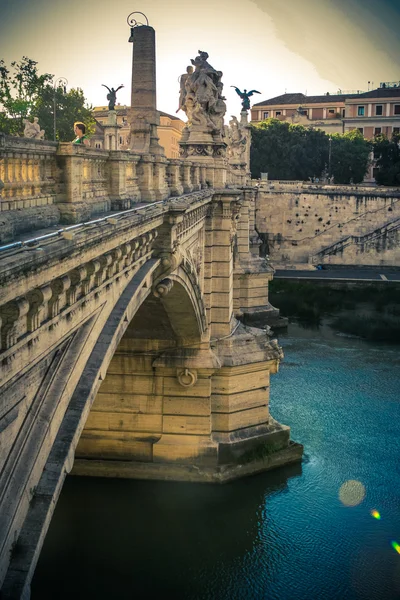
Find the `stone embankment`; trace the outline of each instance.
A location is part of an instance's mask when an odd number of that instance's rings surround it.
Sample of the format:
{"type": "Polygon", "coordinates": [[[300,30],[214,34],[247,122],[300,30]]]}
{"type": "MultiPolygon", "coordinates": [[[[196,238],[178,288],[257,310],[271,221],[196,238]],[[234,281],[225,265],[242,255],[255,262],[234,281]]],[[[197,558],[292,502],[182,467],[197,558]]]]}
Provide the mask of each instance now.
{"type": "Polygon", "coordinates": [[[343,186],[307,184],[299,182],[268,182],[259,186],[256,201],[256,227],[264,239],[266,252],[275,266],[293,267],[320,264],[371,265],[392,266],[400,263],[399,233],[400,213],[400,189],[351,185],[343,186]]]}

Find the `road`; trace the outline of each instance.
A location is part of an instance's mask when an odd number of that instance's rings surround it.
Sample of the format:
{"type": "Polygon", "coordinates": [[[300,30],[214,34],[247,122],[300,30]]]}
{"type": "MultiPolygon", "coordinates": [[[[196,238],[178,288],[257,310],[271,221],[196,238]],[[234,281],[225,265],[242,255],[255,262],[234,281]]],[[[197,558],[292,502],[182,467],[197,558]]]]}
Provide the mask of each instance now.
{"type": "Polygon", "coordinates": [[[368,281],[379,281],[400,282],[400,268],[398,271],[385,267],[373,269],[350,268],[319,270],[275,270],[274,279],[309,279],[323,280],[368,281]]]}

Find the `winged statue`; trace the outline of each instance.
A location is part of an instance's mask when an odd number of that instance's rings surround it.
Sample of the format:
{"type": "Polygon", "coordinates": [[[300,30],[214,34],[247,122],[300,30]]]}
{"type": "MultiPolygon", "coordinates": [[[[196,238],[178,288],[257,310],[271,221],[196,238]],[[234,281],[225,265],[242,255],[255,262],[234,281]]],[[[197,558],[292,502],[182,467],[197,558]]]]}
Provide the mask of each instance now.
{"type": "Polygon", "coordinates": [[[104,87],[106,87],[109,92],[109,94],[107,94],[107,99],[109,102],[109,110],[114,110],[115,108],[116,98],[116,94],[120,89],[124,87],[124,85],[120,85],[116,90],[112,86],[111,89],[107,86],[103,84],[100,84],[104,87]]]}
{"type": "Polygon", "coordinates": [[[255,93],[260,94],[260,92],[256,90],[252,90],[248,92],[245,88],[243,92],[242,93],[240,89],[235,86],[230,86],[234,88],[236,92],[242,100],[242,109],[246,111],[250,109],[250,102],[249,98],[255,93]]]}

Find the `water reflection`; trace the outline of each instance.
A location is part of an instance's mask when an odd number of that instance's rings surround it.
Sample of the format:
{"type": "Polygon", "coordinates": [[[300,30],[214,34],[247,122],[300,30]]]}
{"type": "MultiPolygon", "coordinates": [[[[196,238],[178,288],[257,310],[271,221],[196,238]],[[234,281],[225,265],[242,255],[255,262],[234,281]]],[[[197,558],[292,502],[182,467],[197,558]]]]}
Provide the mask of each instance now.
{"type": "MultiPolygon", "coordinates": [[[[268,577],[269,565],[269,553],[274,553],[280,535],[275,521],[268,518],[268,499],[288,490],[288,479],[301,475],[301,465],[294,465],[285,469],[255,476],[221,486],[98,479],[67,478],[37,569],[32,588],[32,599],[54,598],[54,590],[64,583],[56,598],[132,598],[134,593],[141,597],[165,597],[167,591],[175,598],[213,597],[216,582],[224,577],[220,568],[228,575],[225,587],[229,588],[231,565],[245,564],[247,556],[262,555],[263,571],[268,577]],[[65,578],[66,564],[69,576],[65,578]]],[[[230,593],[236,593],[238,582],[234,582],[234,588],[230,593]]]]}
{"type": "Polygon", "coordinates": [[[276,419],[291,426],[292,437],[305,445],[305,456],[302,466],[263,474],[220,486],[73,478],[68,479],[51,525],[33,582],[32,595],[33,600],[77,598],[92,599],[172,598],[180,600],[400,600],[400,534],[399,473],[400,439],[397,426],[400,421],[400,381],[398,349],[339,336],[324,325],[317,332],[292,325],[286,335],[280,335],[286,358],[271,385],[271,412],[276,419]]]}

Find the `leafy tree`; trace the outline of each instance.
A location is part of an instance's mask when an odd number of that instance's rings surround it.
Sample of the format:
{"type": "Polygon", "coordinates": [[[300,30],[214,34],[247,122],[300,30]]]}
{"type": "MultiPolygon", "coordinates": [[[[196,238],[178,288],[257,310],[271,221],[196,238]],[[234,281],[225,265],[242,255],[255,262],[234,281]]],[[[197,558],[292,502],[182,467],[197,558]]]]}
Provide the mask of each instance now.
{"type": "Polygon", "coordinates": [[[23,119],[33,116],[32,111],[39,95],[42,94],[46,85],[48,86],[52,78],[50,74],[39,75],[36,62],[24,56],[19,63],[15,61],[11,63],[12,72],[8,69],[3,60],[0,60],[0,104],[3,110],[0,114],[0,130],[11,135],[18,135],[22,133],[24,128],[23,119]]]}
{"type": "Polygon", "coordinates": [[[94,130],[94,119],[91,111],[91,107],[87,106],[82,89],[72,89],[66,92],[61,88],[54,89],[52,84],[53,76],[47,73],[39,75],[37,65],[38,63],[24,56],[20,62],[11,62],[12,71],[8,69],[4,61],[0,59],[0,131],[9,135],[22,136],[24,129],[23,119],[38,117],[40,126],[45,130],[45,139],[54,139],[54,103],[56,107],[56,120],[57,126],[56,139],[60,141],[71,141],[73,137],[73,122],[82,121],[87,125],[89,134],[94,130]]]}
{"type": "Polygon", "coordinates": [[[369,163],[369,157],[372,147],[371,143],[365,139],[359,130],[356,129],[342,134],[333,134],[332,137],[330,174],[334,176],[334,182],[338,184],[358,183],[362,182],[366,173],[369,163]]]}
{"type": "Polygon", "coordinates": [[[376,175],[377,184],[391,186],[400,186],[400,135],[394,134],[390,140],[384,135],[377,136],[374,143],[374,156],[376,160],[376,167],[379,169],[376,175]]]}
{"type": "Polygon", "coordinates": [[[268,172],[270,179],[292,180],[306,180],[316,177],[320,177],[330,169],[329,175],[333,175],[335,183],[357,183],[363,180],[367,169],[371,145],[361,134],[358,130],[352,131],[345,134],[333,134],[329,142],[329,136],[323,131],[306,128],[300,125],[294,125],[274,119],[268,119],[252,127],[251,170],[253,177],[259,178],[261,172],[268,172]],[[329,145],[331,145],[330,160],[329,159],[329,145]]]}
{"type": "Polygon", "coordinates": [[[35,114],[38,118],[41,126],[46,132],[45,138],[54,140],[54,97],[56,106],[56,139],[59,141],[70,141],[74,138],[73,127],[73,122],[78,121],[84,122],[87,128],[87,133],[93,133],[95,128],[95,120],[92,114],[92,106],[85,106],[85,98],[81,89],[71,89],[66,92],[60,87],[55,90],[53,87],[48,86],[36,103],[35,114]]]}
{"type": "Polygon", "coordinates": [[[307,180],[311,177],[319,177],[324,169],[328,158],[328,138],[321,130],[312,130],[299,125],[294,125],[274,119],[268,119],[252,127],[251,166],[252,177],[259,178],[261,172],[268,172],[270,179],[295,180],[307,180]]]}

